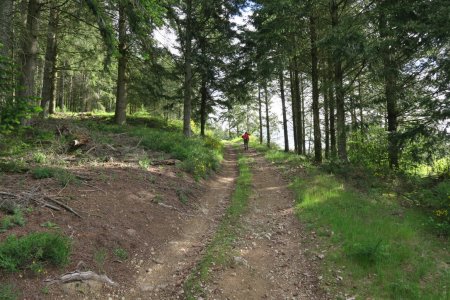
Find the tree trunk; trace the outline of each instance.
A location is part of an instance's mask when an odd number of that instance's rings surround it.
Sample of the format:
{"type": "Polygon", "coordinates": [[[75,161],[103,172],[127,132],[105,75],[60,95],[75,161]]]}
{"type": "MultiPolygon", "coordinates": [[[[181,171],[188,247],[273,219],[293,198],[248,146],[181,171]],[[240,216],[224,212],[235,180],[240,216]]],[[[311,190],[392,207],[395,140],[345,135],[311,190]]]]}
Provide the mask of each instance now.
{"type": "Polygon", "coordinates": [[[335,119],[335,100],[333,91],[334,79],[334,72],[332,67],[333,65],[331,59],[329,59],[328,68],[328,79],[329,83],[328,88],[329,115],[330,131],[329,136],[330,134],[330,157],[334,160],[337,156],[336,138],[335,119]]]}
{"type": "Polygon", "coordinates": [[[260,144],[264,143],[263,142],[263,135],[262,114],[262,110],[261,93],[260,87],[258,84],[258,98],[259,116],[259,128],[260,138],[259,136],[260,144]]]}
{"type": "Polygon", "coordinates": [[[2,45],[0,49],[0,55],[7,57],[12,58],[13,38],[13,26],[12,22],[13,18],[13,0],[1,0],[0,3],[0,42],[2,45]]]}
{"type": "Polygon", "coordinates": [[[283,124],[284,140],[285,147],[284,150],[285,152],[289,152],[289,144],[288,135],[287,122],[286,111],[285,98],[284,79],[283,71],[284,70],[280,69],[279,78],[280,88],[282,107],[283,124]]]}
{"type": "Polygon", "coordinates": [[[58,73],[59,76],[57,82],[58,82],[58,86],[57,91],[58,89],[57,96],[57,107],[61,110],[59,111],[64,111],[65,105],[65,72],[64,70],[60,70],[58,73]]]}
{"type": "Polygon", "coordinates": [[[387,30],[387,22],[383,11],[380,11],[379,22],[379,28],[381,41],[384,42],[381,48],[381,55],[383,63],[383,71],[385,90],[384,88],[387,112],[387,129],[389,134],[388,137],[388,147],[389,165],[391,169],[398,169],[399,149],[397,137],[397,119],[398,115],[397,100],[397,91],[398,69],[396,66],[395,60],[393,57],[392,48],[385,42],[388,37],[387,30]]]}
{"type": "Polygon", "coordinates": [[[186,0],[186,19],[185,54],[184,52],[185,60],[185,71],[184,94],[184,99],[183,122],[183,133],[186,137],[190,137],[192,133],[190,125],[191,117],[191,109],[192,79],[192,64],[191,66],[192,56],[192,0],[186,0]]]}
{"type": "MultiPolygon", "coordinates": [[[[23,36],[21,64],[21,71],[19,77],[18,85],[20,87],[17,94],[20,101],[28,101],[33,104],[35,76],[35,71],[37,62],[38,44],[38,39],[37,39],[39,27],[39,17],[41,8],[41,4],[39,0],[29,0],[27,8],[26,28],[24,36],[23,36]]],[[[22,124],[26,124],[26,120],[22,119],[22,124]]]]}
{"type": "Polygon", "coordinates": [[[51,7],[50,12],[47,33],[47,39],[45,59],[44,72],[43,79],[42,96],[41,103],[42,113],[41,113],[44,118],[48,117],[48,114],[54,114],[55,92],[56,82],[55,77],[56,71],[57,49],[57,34],[59,18],[59,13],[55,7],[51,7]]]}
{"type": "Polygon", "coordinates": [[[300,81],[300,99],[301,103],[299,104],[301,108],[301,124],[300,124],[302,131],[302,139],[301,144],[303,151],[303,153],[306,153],[306,146],[305,142],[306,136],[306,131],[305,104],[304,90],[303,81],[302,75],[300,73],[299,83],[300,81]]]}
{"type": "Polygon", "coordinates": [[[361,81],[359,78],[358,83],[358,90],[359,106],[360,124],[361,138],[364,138],[364,124],[363,107],[363,101],[361,85],[361,81]]]}
{"type": "Polygon", "coordinates": [[[328,89],[327,85],[329,84],[326,79],[325,77],[323,81],[324,82],[323,87],[324,107],[325,136],[325,158],[328,159],[330,158],[330,139],[329,118],[329,106],[328,89]]]}
{"type": "MultiPolygon", "coordinates": [[[[337,126],[337,140],[338,152],[339,158],[343,161],[347,161],[346,139],[345,122],[345,105],[344,101],[343,78],[342,63],[339,57],[334,57],[334,80],[335,88],[336,104],[337,126]]],[[[335,0],[331,0],[331,11],[332,27],[337,29],[338,23],[338,6],[335,0]]]]}
{"type": "Polygon", "coordinates": [[[303,126],[303,119],[301,101],[301,90],[299,78],[299,72],[297,66],[296,60],[295,59],[294,80],[295,101],[296,117],[296,125],[297,141],[298,145],[297,150],[297,154],[302,154],[304,153],[303,144],[304,137],[303,126]]]}
{"type": "Polygon", "coordinates": [[[121,125],[125,123],[126,121],[127,95],[127,74],[126,76],[127,68],[128,57],[127,42],[127,30],[126,21],[125,6],[122,2],[119,6],[119,19],[118,23],[119,45],[118,44],[119,52],[118,66],[117,89],[116,97],[115,118],[115,123],[121,125]]]}
{"type": "Polygon", "coordinates": [[[312,67],[311,71],[312,77],[312,107],[313,115],[314,137],[314,160],[319,163],[322,162],[322,148],[321,137],[320,122],[319,99],[318,76],[318,52],[316,42],[317,38],[316,31],[315,16],[310,16],[310,30],[311,52],[311,59],[312,67]]]}
{"type": "Polygon", "coordinates": [[[293,76],[293,72],[292,67],[291,65],[290,76],[290,83],[291,97],[292,117],[292,121],[293,127],[292,125],[293,131],[294,143],[294,147],[295,153],[298,153],[298,146],[299,144],[297,138],[297,113],[298,111],[296,107],[295,85],[295,82],[293,76]]]}
{"type": "Polygon", "coordinates": [[[206,109],[207,101],[207,97],[206,78],[203,78],[202,80],[201,93],[201,105],[200,109],[201,127],[201,136],[205,136],[205,128],[207,116],[207,107],[206,109]]]}
{"type": "Polygon", "coordinates": [[[267,87],[267,83],[264,83],[265,104],[266,118],[266,127],[267,143],[267,147],[269,148],[271,147],[270,142],[270,128],[269,109],[269,103],[267,87]]]}

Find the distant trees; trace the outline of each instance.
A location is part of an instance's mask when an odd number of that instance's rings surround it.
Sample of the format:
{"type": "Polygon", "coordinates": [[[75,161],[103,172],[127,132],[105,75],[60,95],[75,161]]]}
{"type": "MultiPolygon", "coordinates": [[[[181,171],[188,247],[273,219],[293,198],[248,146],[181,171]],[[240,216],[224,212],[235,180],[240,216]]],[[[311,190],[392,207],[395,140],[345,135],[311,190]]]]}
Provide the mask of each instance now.
{"type": "Polygon", "coordinates": [[[441,76],[448,68],[448,56],[450,31],[444,32],[442,28],[450,29],[450,19],[442,17],[450,10],[441,0],[426,1],[422,0],[406,1],[374,1],[370,2],[346,0],[294,1],[272,1],[258,0],[253,18],[256,46],[264,55],[256,56],[258,63],[268,66],[267,71],[258,75],[271,81],[281,73],[275,66],[279,64],[283,70],[289,70],[290,78],[288,82],[292,107],[292,118],[296,153],[304,153],[306,118],[313,122],[314,158],[319,163],[322,159],[322,144],[325,144],[325,157],[346,162],[348,158],[348,151],[353,149],[354,141],[349,145],[349,135],[358,129],[362,139],[368,138],[372,131],[367,129],[375,126],[384,127],[387,133],[386,164],[393,169],[399,168],[403,159],[405,163],[412,146],[423,158],[433,152],[416,143],[417,139],[436,141],[436,136],[441,136],[441,142],[448,143],[448,135],[435,133],[444,129],[448,111],[442,110],[444,104],[449,105],[449,77],[441,76]],[[310,106],[311,118],[303,110],[304,92],[309,95],[307,101],[310,106]]]}

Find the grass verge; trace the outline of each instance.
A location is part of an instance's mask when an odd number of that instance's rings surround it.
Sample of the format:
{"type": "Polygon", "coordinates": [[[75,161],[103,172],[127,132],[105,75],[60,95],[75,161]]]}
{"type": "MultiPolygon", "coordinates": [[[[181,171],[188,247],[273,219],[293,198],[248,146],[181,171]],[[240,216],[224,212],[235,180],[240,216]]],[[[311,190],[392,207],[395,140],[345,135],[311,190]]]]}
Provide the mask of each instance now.
{"type": "Polygon", "coordinates": [[[201,283],[208,279],[209,269],[213,266],[227,265],[231,262],[232,254],[232,244],[237,235],[239,226],[239,219],[241,215],[246,209],[251,191],[251,174],[249,166],[249,159],[245,157],[239,157],[239,176],[237,180],[235,192],[232,197],[231,202],[213,240],[207,248],[204,256],[193,271],[184,284],[184,290],[187,299],[196,299],[200,296],[204,296],[204,292],[201,283]]]}
{"type": "Polygon", "coordinates": [[[296,194],[297,200],[296,209],[298,217],[318,234],[322,249],[328,249],[324,259],[322,287],[332,294],[354,296],[360,299],[450,299],[449,243],[447,238],[440,239],[430,233],[427,223],[427,216],[419,209],[402,207],[391,193],[382,190],[378,195],[364,194],[348,186],[333,175],[326,174],[304,162],[295,155],[272,151],[268,151],[265,156],[271,161],[306,171],[297,176],[291,185],[296,194]]]}
{"type": "Polygon", "coordinates": [[[38,274],[42,272],[45,264],[49,263],[53,265],[60,266],[68,264],[71,247],[70,239],[59,234],[41,232],[37,232],[18,238],[13,235],[7,237],[6,240],[0,243],[0,268],[11,272],[15,272],[21,269],[28,269],[38,274]]]}

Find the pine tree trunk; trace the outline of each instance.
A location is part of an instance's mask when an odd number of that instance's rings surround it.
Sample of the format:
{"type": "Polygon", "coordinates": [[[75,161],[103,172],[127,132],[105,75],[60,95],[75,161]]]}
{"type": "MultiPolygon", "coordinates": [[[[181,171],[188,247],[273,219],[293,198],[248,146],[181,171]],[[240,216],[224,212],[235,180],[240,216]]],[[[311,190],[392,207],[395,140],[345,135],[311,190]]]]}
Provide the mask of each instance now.
{"type": "Polygon", "coordinates": [[[260,138],[259,136],[260,144],[264,143],[263,142],[263,133],[262,116],[262,110],[261,93],[260,87],[258,84],[258,99],[259,117],[259,128],[260,138]]]}
{"type": "Polygon", "coordinates": [[[300,87],[299,74],[296,61],[295,60],[294,79],[295,100],[296,104],[295,106],[296,110],[296,125],[297,141],[298,145],[297,152],[299,154],[303,154],[304,152],[303,146],[304,142],[303,122],[302,108],[301,103],[301,93],[302,87],[300,87]]]}
{"type": "Polygon", "coordinates": [[[57,82],[58,82],[57,95],[57,107],[62,111],[64,111],[65,103],[65,70],[63,69],[58,72],[58,76],[59,75],[57,82]]]}
{"type": "MultiPolygon", "coordinates": [[[[393,58],[392,48],[385,42],[381,49],[381,53],[383,64],[383,72],[385,89],[384,89],[387,112],[387,129],[389,134],[388,137],[388,147],[389,165],[391,169],[398,169],[398,164],[399,148],[397,138],[397,119],[398,115],[397,100],[397,91],[398,69],[393,58]]],[[[387,29],[387,22],[383,11],[380,11],[379,24],[380,37],[383,42],[388,38],[387,29]]]]}
{"type": "Polygon", "coordinates": [[[185,49],[184,57],[185,59],[185,71],[184,94],[183,122],[183,133],[186,137],[190,137],[192,133],[190,124],[191,118],[191,109],[192,79],[192,16],[192,0],[186,0],[186,8],[187,6],[186,14],[186,18],[185,49]]]}
{"type": "Polygon", "coordinates": [[[301,145],[304,153],[306,154],[306,131],[305,104],[304,90],[303,81],[302,75],[300,73],[300,99],[301,103],[299,104],[301,108],[301,124],[300,124],[302,131],[302,138],[301,145]]]}
{"type": "Polygon", "coordinates": [[[279,78],[282,107],[283,126],[284,138],[284,142],[285,146],[284,149],[285,152],[289,152],[289,144],[288,135],[287,122],[286,111],[285,98],[284,79],[283,71],[284,70],[280,69],[279,78]]]}
{"type": "Polygon", "coordinates": [[[0,42],[3,46],[0,49],[0,55],[12,58],[13,38],[13,26],[12,22],[13,18],[13,0],[1,0],[0,3],[0,42]]]}
{"type": "Polygon", "coordinates": [[[47,41],[45,59],[42,93],[41,104],[42,111],[42,115],[45,119],[48,115],[54,113],[56,79],[55,81],[56,70],[57,50],[57,34],[59,18],[59,13],[55,7],[51,7],[50,12],[47,33],[47,41]]]}
{"type": "Polygon", "coordinates": [[[297,111],[298,111],[296,107],[295,84],[293,76],[292,66],[291,68],[290,73],[290,82],[291,98],[292,118],[292,123],[294,142],[294,147],[295,153],[298,153],[298,146],[299,144],[297,138],[297,111]]]}
{"type": "Polygon", "coordinates": [[[330,138],[329,119],[329,106],[328,89],[327,85],[329,84],[324,77],[323,91],[324,103],[324,112],[325,142],[325,158],[328,159],[330,158],[330,138]]]}
{"type": "Polygon", "coordinates": [[[332,68],[332,63],[330,58],[328,65],[328,80],[330,84],[328,86],[328,91],[329,113],[329,117],[330,129],[329,127],[330,133],[329,131],[330,139],[330,157],[334,160],[337,156],[336,138],[335,119],[335,100],[333,91],[334,79],[334,74],[332,68]]]}
{"type": "Polygon", "coordinates": [[[322,145],[321,141],[320,118],[319,103],[318,72],[318,52],[316,42],[317,38],[316,31],[315,17],[311,15],[310,20],[310,30],[311,52],[311,60],[312,66],[311,70],[312,78],[312,106],[313,116],[314,138],[314,160],[319,163],[322,162],[322,145]]]}
{"type": "Polygon", "coordinates": [[[205,130],[207,115],[207,107],[206,109],[207,101],[207,96],[206,79],[204,78],[202,79],[201,94],[201,99],[200,114],[201,122],[200,120],[201,126],[201,136],[205,136],[205,130]]]}
{"type": "MultiPolygon", "coordinates": [[[[347,161],[346,139],[345,122],[345,106],[344,99],[343,80],[342,61],[338,58],[334,58],[334,77],[336,104],[337,126],[337,137],[338,155],[341,161],[347,161]]],[[[331,0],[331,11],[332,27],[335,28],[338,26],[338,6],[335,0],[331,0]]]]}
{"type": "MultiPolygon", "coordinates": [[[[38,45],[39,17],[41,8],[41,4],[39,0],[29,0],[27,8],[26,28],[24,36],[23,36],[21,64],[21,71],[18,83],[20,87],[17,94],[19,101],[26,101],[33,102],[35,84],[35,73],[37,61],[38,45]]],[[[22,124],[26,124],[26,120],[22,119],[22,124]]]]}
{"type": "Polygon", "coordinates": [[[128,58],[127,41],[127,30],[126,21],[125,6],[122,2],[119,6],[119,22],[118,20],[119,48],[118,70],[117,85],[116,101],[115,114],[115,123],[121,125],[125,123],[126,121],[127,95],[127,81],[126,74],[128,58]]]}
{"type": "Polygon", "coordinates": [[[270,141],[271,143],[270,136],[270,128],[269,109],[269,103],[267,87],[267,83],[264,83],[265,104],[266,118],[266,129],[267,143],[267,147],[270,148],[271,146],[270,141]]]}

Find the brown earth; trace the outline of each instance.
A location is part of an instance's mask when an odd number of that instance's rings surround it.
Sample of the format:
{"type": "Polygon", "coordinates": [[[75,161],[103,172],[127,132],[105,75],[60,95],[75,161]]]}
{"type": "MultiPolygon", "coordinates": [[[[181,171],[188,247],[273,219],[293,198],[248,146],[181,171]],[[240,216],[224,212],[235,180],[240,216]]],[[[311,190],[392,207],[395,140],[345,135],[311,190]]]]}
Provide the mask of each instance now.
{"type": "MultiPolygon", "coordinates": [[[[14,193],[32,191],[36,197],[46,195],[60,199],[80,214],[82,219],[67,211],[56,211],[43,207],[36,207],[26,214],[27,224],[23,227],[15,227],[0,235],[0,242],[10,234],[22,235],[37,231],[56,231],[72,238],[73,244],[71,263],[63,268],[46,267],[44,274],[37,275],[28,270],[17,273],[0,272],[0,283],[12,284],[21,294],[22,299],[184,299],[182,284],[202,255],[202,251],[212,237],[233,192],[237,175],[237,151],[227,146],[221,171],[210,179],[197,182],[175,165],[140,167],[136,157],[148,156],[152,159],[161,158],[163,154],[144,151],[138,147],[139,141],[117,136],[113,137],[118,144],[127,145],[127,156],[96,154],[108,156],[105,162],[83,163],[76,159],[67,159],[70,163],[65,168],[82,179],[63,186],[54,178],[36,180],[29,174],[3,174],[0,178],[0,191],[14,193]],[[119,285],[114,287],[91,280],[66,284],[47,285],[44,280],[58,278],[67,272],[88,270],[105,275],[119,285]],[[114,254],[116,249],[123,249],[130,255],[126,260],[114,254]],[[49,221],[56,224],[59,228],[48,228],[41,225],[49,221]]],[[[305,236],[303,227],[293,213],[293,196],[281,174],[261,156],[252,151],[247,154],[253,158],[253,195],[250,200],[248,212],[241,218],[245,229],[235,244],[237,254],[233,267],[212,273],[212,279],[205,288],[209,299],[327,299],[318,287],[317,265],[318,261],[310,239],[305,236]]],[[[105,147],[123,154],[116,144],[105,147]]],[[[0,212],[0,219],[5,215],[0,212]]]]}
{"type": "Polygon", "coordinates": [[[316,246],[311,241],[311,236],[306,236],[306,232],[294,213],[294,196],[288,188],[288,184],[273,164],[269,164],[261,154],[251,151],[247,155],[254,159],[251,168],[253,176],[252,181],[253,193],[249,201],[248,212],[242,217],[244,229],[235,244],[236,255],[232,266],[223,270],[218,270],[212,275],[212,279],[205,289],[208,293],[207,299],[323,299],[327,298],[319,288],[318,264],[317,257],[311,254],[315,251],[311,247],[316,246]]]}

